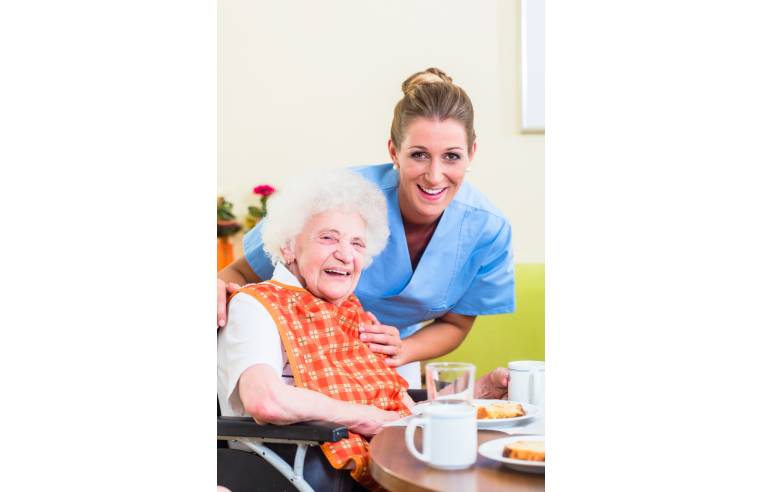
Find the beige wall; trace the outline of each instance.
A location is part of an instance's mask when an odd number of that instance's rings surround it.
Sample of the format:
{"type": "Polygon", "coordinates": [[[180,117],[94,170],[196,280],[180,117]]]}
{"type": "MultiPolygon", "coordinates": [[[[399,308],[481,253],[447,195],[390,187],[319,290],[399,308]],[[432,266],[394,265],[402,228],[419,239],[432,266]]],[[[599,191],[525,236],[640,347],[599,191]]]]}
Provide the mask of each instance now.
{"type": "Polygon", "coordinates": [[[393,107],[401,95],[400,84],[409,74],[432,65],[443,69],[468,91],[475,107],[478,148],[469,179],[511,219],[514,229],[516,259],[520,262],[544,262],[544,135],[521,135],[519,124],[520,94],[519,2],[515,0],[466,2],[445,0],[340,1],[281,1],[219,0],[219,142],[218,191],[232,201],[239,218],[253,201],[250,191],[255,184],[284,185],[290,177],[306,169],[388,162],[386,146],[393,107]]]}

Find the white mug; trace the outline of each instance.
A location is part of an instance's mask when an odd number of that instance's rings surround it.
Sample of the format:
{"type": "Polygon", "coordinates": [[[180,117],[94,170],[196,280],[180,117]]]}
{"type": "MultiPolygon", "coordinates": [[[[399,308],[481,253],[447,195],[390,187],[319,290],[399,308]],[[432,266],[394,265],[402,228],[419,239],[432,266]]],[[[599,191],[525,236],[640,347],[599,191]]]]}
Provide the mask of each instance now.
{"type": "Polygon", "coordinates": [[[508,388],[508,400],[535,405],[542,408],[544,404],[544,387],[545,365],[544,361],[513,361],[508,364],[509,377],[508,388]]]}
{"type": "Polygon", "coordinates": [[[476,408],[467,404],[448,404],[446,405],[428,405],[423,409],[422,416],[411,419],[405,430],[405,440],[407,447],[413,456],[435,468],[447,470],[457,470],[467,468],[475,463],[477,458],[477,435],[476,408]],[[422,453],[415,448],[414,439],[415,428],[419,426],[423,428],[423,449],[422,453]]]}

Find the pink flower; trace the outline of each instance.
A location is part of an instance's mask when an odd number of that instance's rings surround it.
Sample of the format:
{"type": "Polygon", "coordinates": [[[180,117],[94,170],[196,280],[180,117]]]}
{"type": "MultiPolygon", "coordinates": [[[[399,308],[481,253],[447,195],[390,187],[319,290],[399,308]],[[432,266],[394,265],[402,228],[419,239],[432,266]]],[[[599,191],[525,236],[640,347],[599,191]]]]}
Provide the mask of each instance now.
{"type": "Polygon", "coordinates": [[[253,193],[261,196],[266,197],[272,194],[276,191],[275,188],[269,185],[263,184],[265,185],[260,185],[256,186],[253,190],[253,193]]]}

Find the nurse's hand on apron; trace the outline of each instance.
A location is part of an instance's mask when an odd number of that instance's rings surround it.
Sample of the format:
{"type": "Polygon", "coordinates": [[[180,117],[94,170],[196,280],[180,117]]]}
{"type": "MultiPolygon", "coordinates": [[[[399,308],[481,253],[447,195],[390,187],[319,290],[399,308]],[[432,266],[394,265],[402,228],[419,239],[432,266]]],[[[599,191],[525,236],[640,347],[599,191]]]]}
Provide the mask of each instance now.
{"type": "Polygon", "coordinates": [[[398,329],[392,326],[382,325],[372,313],[366,312],[373,321],[373,324],[362,324],[359,329],[360,333],[360,340],[366,343],[373,352],[387,355],[386,364],[392,367],[398,366],[402,364],[401,358],[402,344],[398,329]]]}

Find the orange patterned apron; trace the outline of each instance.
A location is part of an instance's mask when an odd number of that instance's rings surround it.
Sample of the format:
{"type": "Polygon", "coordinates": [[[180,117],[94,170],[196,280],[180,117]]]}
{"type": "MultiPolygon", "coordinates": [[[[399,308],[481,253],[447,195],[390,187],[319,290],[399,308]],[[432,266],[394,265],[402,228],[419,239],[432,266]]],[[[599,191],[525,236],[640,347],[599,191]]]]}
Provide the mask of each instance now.
{"type": "MultiPolygon", "coordinates": [[[[386,355],[373,353],[359,338],[359,324],[373,322],[353,294],[340,307],[314,296],[303,288],[291,286],[272,280],[264,283],[247,285],[237,292],[246,292],[261,302],[269,312],[277,326],[291,366],[296,386],[314,390],[339,400],[375,406],[385,410],[398,411],[402,417],[411,414],[402,400],[409,385],[396,371],[385,364],[386,355]]],[[[349,431],[349,437],[338,442],[321,444],[321,448],[332,466],[338,469],[344,468],[351,460],[356,464],[351,476],[366,487],[373,489],[379,487],[370,476],[368,466],[368,440],[360,435],[349,431]]]]}

